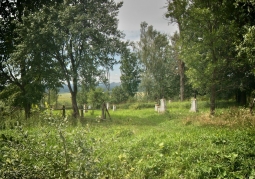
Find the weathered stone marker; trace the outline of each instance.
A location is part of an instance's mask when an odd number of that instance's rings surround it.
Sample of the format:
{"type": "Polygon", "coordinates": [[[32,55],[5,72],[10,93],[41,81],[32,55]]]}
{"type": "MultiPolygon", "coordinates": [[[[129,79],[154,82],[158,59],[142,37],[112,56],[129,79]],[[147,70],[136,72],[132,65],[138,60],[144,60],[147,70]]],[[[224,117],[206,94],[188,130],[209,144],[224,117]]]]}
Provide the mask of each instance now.
{"type": "Polygon", "coordinates": [[[166,110],[166,100],[164,99],[160,99],[160,106],[158,108],[158,113],[164,113],[166,110]]]}
{"type": "Polygon", "coordinates": [[[155,104],[155,111],[158,112],[159,105],[157,104],[155,104]]]}
{"type": "Polygon", "coordinates": [[[113,111],[117,110],[116,109],[116,105],[113,105],[113,111]]]}
{"type": "Polygon", "coordinates": [[[196,98],[195,98],[191,100],[191,107],[190,112],[197,112],[197,102],[196,98]]]}

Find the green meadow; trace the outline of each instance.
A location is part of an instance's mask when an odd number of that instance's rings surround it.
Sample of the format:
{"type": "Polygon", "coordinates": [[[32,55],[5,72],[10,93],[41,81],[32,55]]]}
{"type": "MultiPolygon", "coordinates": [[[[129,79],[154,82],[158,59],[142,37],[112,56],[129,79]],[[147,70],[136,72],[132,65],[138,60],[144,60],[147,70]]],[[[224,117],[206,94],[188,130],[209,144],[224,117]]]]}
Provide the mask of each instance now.
{"type": "Polygon", "coordinates": [[[163,114],[155,112],[153,103],[139,103],[118,105],[116,111],[109,110],[111,119],[107,116],[106,120],[101,120],[101,112],[98,110],[85,112],[85,117],[77,120],[71,118],[71,111],[67,111],[67,117],[63,119],[59,110],[54,112],[52,116],[47,110],[36,114],[27,121],[16,119],[7,119],[1,129],[0,150],[0,178],[90,178],[109,179],[124,178],[129,179],[182,178],[192,179],[201,178],[255,178],[255,119],[247,109],[235,106],[224,108],[227,102],[219,102],[216,115],[210,117],[208,109],[208,102],[198,102],[199,112],[195,113],[189,112],[190,102],[174,102],[167,104],[167,112],[163,114]]]}
{"type": "Polygon", "coordinates": [[[71,105],[71,94],[69,93],[60,93],[58,96],[58,106],[61,105],[59,106],[65,105],[70,107],[71,105]]]}

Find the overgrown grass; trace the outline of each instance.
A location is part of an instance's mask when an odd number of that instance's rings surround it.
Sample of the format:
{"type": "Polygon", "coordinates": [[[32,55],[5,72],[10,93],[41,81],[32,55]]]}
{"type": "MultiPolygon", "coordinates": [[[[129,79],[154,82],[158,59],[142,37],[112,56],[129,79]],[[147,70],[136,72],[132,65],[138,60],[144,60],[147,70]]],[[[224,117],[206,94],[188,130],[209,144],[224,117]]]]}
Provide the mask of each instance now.
{"type": "Polygon", "coordinates": [[[167,105],[167,113],[159,114],[154,111],[154,106],[141,105],[137,108],[110,110],[111,119],[100,120],[101,111],[95,111],[93,115],[89,112],[85,114],[85,118],[73,125],[71,118],[63,119],[57,115],[50,117],[48,111],[30,120],[37,120],[35,122],[23,121],[12,128],[7,128],[1,131],[2,135],[0,159],[0,178],[120,178],[146,178],[151,179],[160,178],[255,178],[255,143],[254,116],[250,115],[246,109],[233,107],[219,109],[215,116],[211,117],[206,106],[208,102],[199,102],[199,113],[189,113],[190,101],[182,103],[173,102],[167,105]]]}

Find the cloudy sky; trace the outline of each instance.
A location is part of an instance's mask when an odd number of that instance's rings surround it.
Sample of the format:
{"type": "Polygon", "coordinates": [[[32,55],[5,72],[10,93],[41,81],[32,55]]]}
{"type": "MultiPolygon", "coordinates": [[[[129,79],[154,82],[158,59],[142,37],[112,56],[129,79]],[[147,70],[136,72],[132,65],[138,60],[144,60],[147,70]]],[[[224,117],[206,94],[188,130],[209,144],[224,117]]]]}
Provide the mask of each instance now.
{"type": "MultiPolygon", "coordinates": [[[[152,25],[157,31],[171,35],[177,30],[176,26],[168,23],[168,21],[164,18],[164,14],[167,12],[166,5],[167,0],[123,0],[124,3],[120,10],[118,18],[119,18],[119,29],[125,33],[126,35],[125,39],[133,41],[138,41],[140,36],[140,24],[144,21],[148,23],[148,25],[152,25]]],[[[118,65],[114,67],[114,71],[111,72],[110,77],[110,81],[113,82],[119,82],[120,80],[119,78],[120,74],[119,67],[118,65]]],[[[120,0],[115,0],[116,2],[120,2],[120,0]]]]}

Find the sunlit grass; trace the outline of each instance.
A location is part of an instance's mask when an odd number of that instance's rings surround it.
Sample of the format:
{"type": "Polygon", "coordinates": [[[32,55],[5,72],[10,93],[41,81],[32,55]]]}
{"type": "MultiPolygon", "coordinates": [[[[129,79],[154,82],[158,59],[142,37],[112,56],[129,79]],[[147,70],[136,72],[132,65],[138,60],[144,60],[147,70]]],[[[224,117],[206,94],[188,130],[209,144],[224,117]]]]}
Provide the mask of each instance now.
{"type": "Polygon", "coordinates": [[[58,97],[58,103],[60,106],[64,105],[68,107],[71,107],[71,94],[69,93],[60,93],[58,97]]]}
{"type": "MultiPolygon", "coordinates": [[[[63,140],[60,136],[60,132],[65,138],[68,153],[71,157],[69,166],[71,171],[78,167],[81,163],[87,166],[85,171],[101,178],[166,178],[250,178],[254,177],[255,155],[254,153],[255,133],[251,122],[254,117],[247,113],[247,110],[240,108],[220,108],[214,117],[210,116],[207,106],[207,102],[198,102],[199,113],[189,112],[190,106],[190,100],[182,103],[178,102],[174,102],[167,104],[167,110],[164,114],[160,114],[147,104],[138,104],[147,108],[131,109],[118,109],[115,111],[109,110],[111,120],[108,115],[105,120],[101,120],[101,110],[96,110],[92,113],[91,109],[86,113],[83,119],[79,119],[75,126],[72,122],[71,110],[67,110],[67,120],[56,116],[61,116],[60,111],[54,111],[53,116],[49,117],[49,111],[45,111],[39,118],[30,119],[34,121],[37,120],[33,125],[27,125],[24,121],[24,131],[28,131],[28,140],[23,141],[34,141],[29,148],[25,143],[22,145],[27,147],[26,151],[35,150],[43,157],[44,153],[49,153],[47,157],[52,157],[49,159],[44,157],[39,166],[48,165],[50,166],[53,161],[63,167],[61,162],[65,161],[63,158],[63,140]],[[42,143],[45,147],[41,147],[42,143]]],[[[7,129],[1,132],[9,136],[19,136],[20,131],[7,129]]],[[[30,155],[35,155],[32,151],[30,155]]],[[[38,162],[33,161],[33,165],[38,162]]]]}

